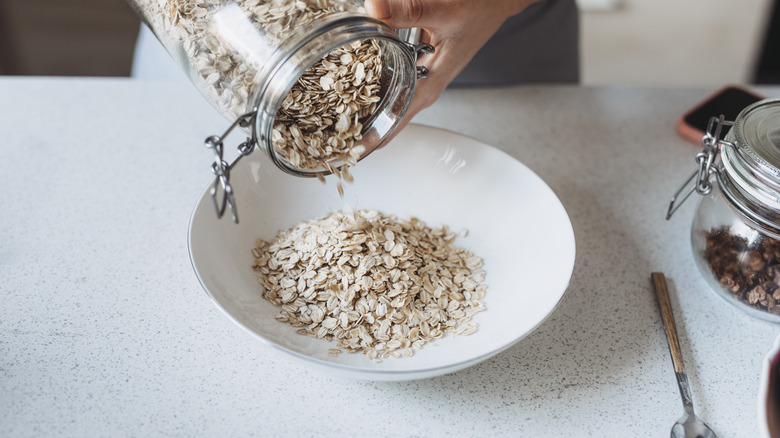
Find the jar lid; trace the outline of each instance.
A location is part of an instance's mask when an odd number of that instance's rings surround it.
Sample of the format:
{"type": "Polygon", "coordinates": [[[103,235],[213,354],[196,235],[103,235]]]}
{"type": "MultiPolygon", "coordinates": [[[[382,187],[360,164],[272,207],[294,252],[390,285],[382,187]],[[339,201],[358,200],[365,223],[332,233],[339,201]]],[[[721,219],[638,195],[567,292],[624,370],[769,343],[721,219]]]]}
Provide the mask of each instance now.
{"type": "Polygon", "coordinates": [[[725,140],[731,140],[736,148],[722,148],[722,162],[726,171],[732,176],[735,183],[766,206],[771,208],[780,210],[780,99],[767,99],[755,103],[743,109],[738,116],[725,140]]]}

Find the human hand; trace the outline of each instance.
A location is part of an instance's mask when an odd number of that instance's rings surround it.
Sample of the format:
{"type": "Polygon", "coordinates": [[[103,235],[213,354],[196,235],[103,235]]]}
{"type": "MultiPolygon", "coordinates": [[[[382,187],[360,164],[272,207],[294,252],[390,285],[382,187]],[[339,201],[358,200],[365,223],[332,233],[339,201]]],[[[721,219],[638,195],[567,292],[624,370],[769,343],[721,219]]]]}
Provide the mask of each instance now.
{"type": "Polygon", "coordinates": [[[430,70],[427,78],[418,81],[413,99],[407,113],[396,132],[400,131],[417,113],[433,104],[443,91],[461,71],[508,17],[520,12],[537,0],[365,0],[365,7],[369,16],[383,21],[393,28],[399,29],[416,27],[424,30],[421,42],[430,44],[436,49],[434,54],[422,56],[419,62],[430,70]]]}

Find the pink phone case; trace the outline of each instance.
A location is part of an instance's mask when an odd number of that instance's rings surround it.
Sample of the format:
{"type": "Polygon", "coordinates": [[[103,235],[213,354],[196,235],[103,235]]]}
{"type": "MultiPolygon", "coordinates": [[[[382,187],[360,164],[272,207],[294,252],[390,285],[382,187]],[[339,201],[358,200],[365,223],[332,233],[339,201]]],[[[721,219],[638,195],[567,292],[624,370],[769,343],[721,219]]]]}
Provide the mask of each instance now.
{"type": "MultiPolygon", "coordinates": [[[[701,144],[702,137],[706,134],[703,129],[692,125],[687,122],[686,118],[691,114],[701,110],[706,105],[717,98],[727,90],[732,89],[736,89],[741,91],[748,95],[754,97],[756,101],[764,98],[753,91],[738,85],[728,85],[719,89],[701,101],[683,114],[678,120],[676,125],[676,129],[679,135],[688,140],[696,144],[701,144]]],[[[717,116],[720,114],[711,114],[708,116],[717,116]]]]}

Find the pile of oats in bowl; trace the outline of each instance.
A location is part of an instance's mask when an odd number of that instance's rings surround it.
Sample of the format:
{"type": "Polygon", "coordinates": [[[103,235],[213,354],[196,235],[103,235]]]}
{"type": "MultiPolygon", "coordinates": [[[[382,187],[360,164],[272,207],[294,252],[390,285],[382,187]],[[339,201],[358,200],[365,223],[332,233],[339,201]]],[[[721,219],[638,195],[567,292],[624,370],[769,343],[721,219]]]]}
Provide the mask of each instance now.
{"type": "Polygon", "coordinates": [[[263,298],[280,307],[277,319],[298,328],[298,333],[337,342],[332,354],[361,352],[370,359],[409,357],[426,344],[447,334],[466,335],[474,333],[479,326],[471,318],[485,309],[481,301],[487,290],[482,258],[454,245],[456,235],[446,227],[432,228],[416,218],[405,220],[368,209],[348,214],[337,212],[322,218],[301,223],[294,227],[280,232],[270,241],[258,240],[253,253],[263,298]]]}
{"type": "MultiPolygon", "coordinates": [[[[135,0],[136,5],[165,45],[175,54],[179,46],[191,68],[191,78],[205,96],[233,121],[251,110],[258,74],[268,60],[269,53],[265,46],[276,48],[297,30],[324,17],[343,12],[364,13],[363,8],[354,2],[335,0],[135,0]],[[242,44],[230,43],[230,38],[224,37],[226,32],[240,33],[242,44]],[[254,42],[257,47],[243,43],[254,42]]],[[[272,143],[275,153],[294,167],[302,170],[335,172],[332,163],[336,162],[342,168],[353,166],[366,149],[355,144],[362,139],[363,123],[376,109],[382,95],[380,80],[382,70],[380,48],[376,41],[358,41],[337,49],[308,69],[289,92],[277,114],[272,133],[272,143]]]]}

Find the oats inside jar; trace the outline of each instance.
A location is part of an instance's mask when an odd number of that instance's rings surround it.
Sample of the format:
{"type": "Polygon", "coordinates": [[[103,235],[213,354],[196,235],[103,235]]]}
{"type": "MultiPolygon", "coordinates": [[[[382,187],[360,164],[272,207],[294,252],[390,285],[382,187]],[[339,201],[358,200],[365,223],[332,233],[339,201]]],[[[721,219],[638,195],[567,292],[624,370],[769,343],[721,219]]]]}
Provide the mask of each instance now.
{"type": "MultiPolygon", "coordinates": [[[[179,0],[173,1],[137,0],[153,28],[164,30],[161,41],[168,46],[181,46],[181,54],[193,68],[192,79],[208,99],[234,120],[251,111],[253,97],[258,90],[256,81],[265,61],[262,47],[279,48],[299,31],[326,17],[342,13],[365,14],[363,5],[335,0],[248,0],[240,2],[225,2],[221,0],[179,0]],[[252,28],[262,35],[263,43],[255,47],[245,47],[213,29],[217,22],[226,22],[251,35],[252,28]]],[[[291,166],[305,171],[337,173],[334,167],[339,166],[338,179],[348,166],[354,166],[366,150],[358,144],[362,138],[364,122],[376,109],[381,97],[380,81],[382,70],[381,46],[376,40],[354,41],[335,50],[306,70],[289,92],[276,116],[271,142],[277,155],[291,166]]]]}
{"type": "Polygon", "coordinates": [[[381,99],[380,80],[382,69],[379,43],[373,40],[355,42],[334,51],[308,69],[299,79],[285,98],[277,114],[273,131],[272,142],[276,153],[294,167],[311,171],[324,170],[338,174],[332,163],[337,162],[346,167],[353,166],[365,151],[364,147],[356,144],[362,139],[363,122],[375,112],[381,99]]]}

